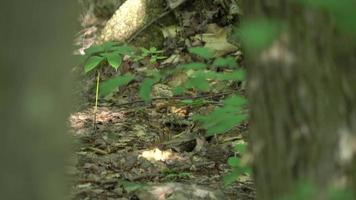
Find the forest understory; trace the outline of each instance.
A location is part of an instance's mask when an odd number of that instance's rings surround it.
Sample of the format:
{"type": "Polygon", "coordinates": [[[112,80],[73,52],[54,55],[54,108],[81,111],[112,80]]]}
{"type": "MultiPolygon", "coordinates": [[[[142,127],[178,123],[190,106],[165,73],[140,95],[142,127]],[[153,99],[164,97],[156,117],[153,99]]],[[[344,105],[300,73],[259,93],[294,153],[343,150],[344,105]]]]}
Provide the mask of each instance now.
{"type": "MultiPolygon", "coordinates": [[[[79,100],[77,110],[70,117],[71,133],[75,140],[75,152],[74,165],[69,168],[69,172],[73,177],[72,199],[164,200],[207,199],[255,199],[255,191],[251,176],[245,173],[229,185],[224,185],[224,178],[232,171],[228,162],[229,157],[242,156],[233,149],[236,144],[246,144],[245,137],[248,130],[248,121],[217,135],[207,135],[203,125],[192,118],[197,114],[206,115],[223,104],[224,99],[234,94],[245,95],[245,81],[231,81],[215,84],[212,90],[203,92],[193,89],[182,95],[174,95],[171,90],[178,84],[186,82],[188,78],[181,74],[171,76],[159,83],[153,84],[149,101],[142,100],[140,93],[140,83],[148,72],[161,71],[176,67],[181,63],[202,62],[201,58],[187,50],[191,47],[203,46],[213,49],[215,58],[229,56],[235,59],[242,68],[243,55],[237,42],[230,38],[231,31],[239,21],[239,10],[231,10],[231,5],[236,1],[216,1],[212,4],[207,4],[203,1],[196,1],[196,5],[183,4],[169,11],[166,16],[155,19],[138,34],[131,38],[133,44],[137,47],[144,47],[151,52],[136,60],[124,57],[119,69],[105,68],[100,69],[100,80],[106,80],[113,76],[128,73],[135,74],[135,79],[104,98],[99,98],[97,108],[95,106],[95,91],[98,72],[85,74],[82,65],[75,68],[74,73],[79,77],[77,81],[79,86],[74,89],[79,100]],[[153,42],[148,46],[139,40],[147,33],[152,33],[152,29],[161,31],[161,43],[153,42]],[[170,25],[166,26],[167,17],[170,25]]],[[[93,9],[85,10],[81,19],[83,30],[78,34],[76,42],[79,46],[77,54],[83,54],[88,47],[96,43],[106,22],[112,15],[113,9],[93,3],[93,9]]],[[[217,68],[217,72],[226,70],[217,68]]]]}

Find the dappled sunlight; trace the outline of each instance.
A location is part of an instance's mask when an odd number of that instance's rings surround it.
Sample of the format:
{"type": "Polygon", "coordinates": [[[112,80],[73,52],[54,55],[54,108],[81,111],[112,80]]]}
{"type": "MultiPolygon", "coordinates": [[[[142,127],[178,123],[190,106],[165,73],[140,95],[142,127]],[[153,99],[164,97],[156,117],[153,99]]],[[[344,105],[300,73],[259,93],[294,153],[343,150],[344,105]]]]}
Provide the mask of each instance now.
{"type": "Polygon", "coordinates": [[[160,149],[156,148],[151,150],[146,150],[142,152],[139,156],[140,157],[142,157],[150,161],[160,161],[175,160],[179,160],[183,159],[182,157],[176,154],[169,150],[167,151],[161,151],[160,149]]]}
{"type": "MultiPolygon", "coordinates": [[[[99,109],[96,115],[96,122],[99,123],[114,123],[122,121],[125,117],[124,118],[125,113],[122,111],[116,111],[112,109],[106,108],[99,108],[99,109]]],[[[69,119],[70,123],[70,127],[74,129],[79,129],[84,128],[86,127],[88,123],[92,123],[94,114],[93,113],[92,109],[89,109],[89,110],[78,112],[71,114],[69,119]]]]}

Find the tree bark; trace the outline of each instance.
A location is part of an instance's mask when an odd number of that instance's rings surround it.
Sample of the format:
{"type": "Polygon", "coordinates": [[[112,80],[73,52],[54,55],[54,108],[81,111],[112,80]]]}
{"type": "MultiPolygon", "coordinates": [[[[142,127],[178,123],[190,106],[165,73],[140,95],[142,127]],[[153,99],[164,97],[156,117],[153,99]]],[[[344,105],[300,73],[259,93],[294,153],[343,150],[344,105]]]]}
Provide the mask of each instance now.
{"type": "Polygon", "coordinates": [[[1,148],[0,155],[0,198],[8,200],[64,200],[69,187],[65,183],[65,161],[69,159],[66,151],[68,142],[66,131],[70,99],[69,95],[72,86],[68,76],[73,63],[71,58],[72,50],[72,40],[76,23],[76,7],[75,2],[70,0],[60,1],[37,0],[29,1],[21,1],[16,0],[2,2],[0,9],[0,23],[1,27],[0,38],[1,42],[0,55],[0,108],[1,118],[0,123],[1,133],[0,144],[1,148]]]}
{"type": "Polygon", "coordinates": [[[346,178],[346,185],[355,188],[355,181],[356,119],[356,72],[355,63],[356,48],[355,41],[337,31],[331,17],[321,10],[305,7],[292,1],[280,0],[249,0],[243,1],[244,19],[266,18],[283,20],[287,26],[269,47],[259,54],[247,55],[248,71],[248,90],[251,109],[251,128],[249,132],[249,138],[254,159],[254,174],[257,190],[258,199],[270,200],[279,198],[291,192],[299,184],[306,181],[312,183],[316,188],[315,199],[324,199],[328,189],[340,182],[341,179],[346,178]]]}

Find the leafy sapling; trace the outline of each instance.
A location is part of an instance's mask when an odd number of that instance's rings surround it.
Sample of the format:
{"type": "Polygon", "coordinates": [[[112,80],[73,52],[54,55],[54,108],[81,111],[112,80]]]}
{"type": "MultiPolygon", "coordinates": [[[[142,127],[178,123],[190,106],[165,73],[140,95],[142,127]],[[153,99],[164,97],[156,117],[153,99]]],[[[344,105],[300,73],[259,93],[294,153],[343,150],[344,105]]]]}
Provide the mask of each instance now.
{"type": "MultiPolygon", "coordinates": [[[[111,67],[117,70],[121,66],[124,55],[132,55],[134,51],[130,46],[120,45],[117,43],[109,41],[100,45],[95,45],[89,48],[85,52],[85,59],[84,70],[86,74],[102,66],[106,63],[111,67]]],[[[129,75],[125,75],[121,77],[111,80],[103,84],[103,87],[100,87],[100,70],[95,70],[97,71],[96,84],[96,94],[94,111],[93,118],[93,123],[94,131],[96,128],[96,115],[97,111],[99,94],[100,90],[99,88],[102,88],[104,93],[107,94],[109,90],[121,84],[127,83],[133,79],[133,77],[129,75]]]]}

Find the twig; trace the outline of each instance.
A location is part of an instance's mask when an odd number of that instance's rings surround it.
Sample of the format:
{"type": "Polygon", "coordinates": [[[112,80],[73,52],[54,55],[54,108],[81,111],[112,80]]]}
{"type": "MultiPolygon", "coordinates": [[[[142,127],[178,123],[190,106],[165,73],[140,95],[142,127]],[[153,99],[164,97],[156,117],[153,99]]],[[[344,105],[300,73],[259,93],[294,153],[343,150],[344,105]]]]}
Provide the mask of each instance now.
{"type": "Polygon", "coordinates": [[[109,153],[105,151],[94,147],[88,147],[88,149],[98,154],[105,155],[107,155],[109,153]]]}

